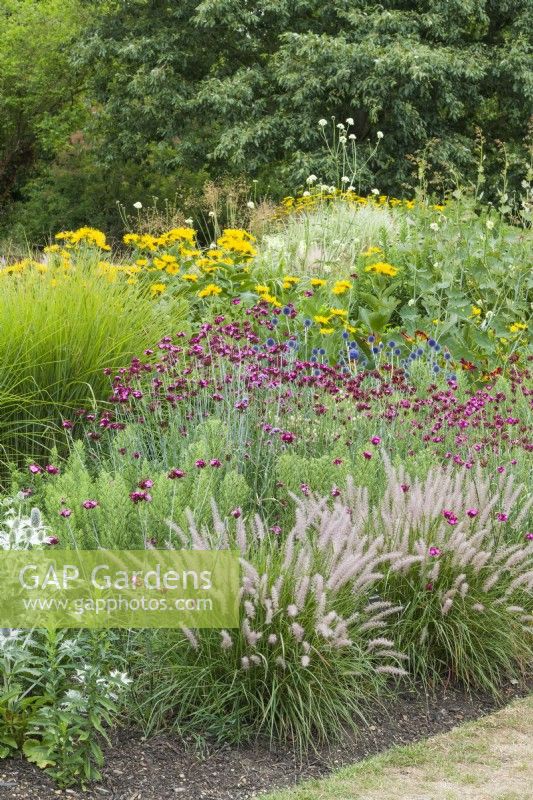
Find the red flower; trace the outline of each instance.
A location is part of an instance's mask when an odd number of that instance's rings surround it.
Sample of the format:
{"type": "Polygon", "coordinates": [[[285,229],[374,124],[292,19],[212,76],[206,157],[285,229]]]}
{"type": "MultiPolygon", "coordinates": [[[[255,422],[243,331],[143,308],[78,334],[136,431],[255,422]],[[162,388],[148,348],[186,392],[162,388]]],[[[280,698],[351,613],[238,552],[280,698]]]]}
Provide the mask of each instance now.
{"type": "Polygon", "coordinates": [[[170,479],[176,479],[183,478],[186,474],[183,470],[177,469],[175,468],[170,470],[167,476],[170,479]]]}

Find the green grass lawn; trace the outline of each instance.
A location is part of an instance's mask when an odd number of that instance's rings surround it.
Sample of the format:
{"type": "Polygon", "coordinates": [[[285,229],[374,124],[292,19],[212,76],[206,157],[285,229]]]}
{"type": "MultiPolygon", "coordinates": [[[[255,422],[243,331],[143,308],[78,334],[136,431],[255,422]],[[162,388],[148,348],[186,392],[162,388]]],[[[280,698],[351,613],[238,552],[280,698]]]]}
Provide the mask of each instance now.
{"type": "Polygon", "coordinates": [[[296,788],[268,795],[264,800],[525,800],[533,797],[533,770],[530,747],[533,730],[533,696],[512,703],[501,711],[438,736],[409,746],[394,748],[383,754],[343,769],[325,779],[310,781],[296,788]]]}

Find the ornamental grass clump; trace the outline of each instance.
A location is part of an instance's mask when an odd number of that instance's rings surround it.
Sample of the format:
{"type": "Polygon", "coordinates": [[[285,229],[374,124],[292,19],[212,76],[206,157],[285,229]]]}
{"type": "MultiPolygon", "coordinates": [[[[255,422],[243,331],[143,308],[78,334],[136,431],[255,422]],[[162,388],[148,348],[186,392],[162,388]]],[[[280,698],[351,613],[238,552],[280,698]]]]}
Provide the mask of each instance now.
{"type": "MultiPolygon", "coordinates": [[[[496,488],[479,468],[468,473],[434,467],[424,480],[411,480],[402,468],[394,470],[387,463],[388,483],[382,501],[373,508],[363,526],[372,541],[383,541],[384,552],[393,554],[385,578],[379,583],[378,590],[383,600],[403,607],[395,632],[400,650],[409,654],[410,674],[429,683],[442,679],[460,681],[470,686],[497,692],[504,682],[527,674],[533,663],[532,633],[533,611],[533,535],[526,522],[532,502],[522,486],[516,486],[512,476],[501,475],[496,488]]],[[[348,507],[356,521],[362,516],[361,490],[352,487],[334,502],[339,515],[348,507]]]]}
{"type": "Polygon", "coordinates": [[[240,596],[241,622],[239,630],[199,630],[156,634],[150,646],[150,670],[141,662],[134,691],[139,700],[139,713],[148,731],[170,719],[174,728],[220,739],[240,740],[261,734],[275,741],[291,740],[304,749],[316,742],[333,738],[361,718],[365,705],[375,699],[388,678],[404,674],[405,657],[397,651],[389,631],[400,609],[377,595],[376,589],[388,560],[382,537],[371,541],[362,534],[362,524],[354,524],[344,508],[330,508],[326,499],[297,505],[295,525],[282,541],[278,532],[267,527],[258,515],[248,524],[237,512],[223,521],[214,505],[212,525],[199,530],[191,517],[186,531],[172,524],[169,545],[186,549],[235,548],[240,552],[242,568],[240,596]]]}
{"type": "MultiPolygon", "coordinates": [[[[156,340],[169,325],[169,316],[156,308],[150,298],[133,287],[112,282],[98,271],[95,259],[87,253],[79,258],[75,270],[67,265],[49,269],[42,263],[43,272],[30,268],[9,274],[7,269],[0,272],[0,464],[42,454],[63,438],[61,431],[62,418],[69,418],[81,406],[105,400],[108,394],[107,379],[103,373],[104,367],[119,366],[126,361],[148,341],[156,340]]],[[[185,306],[173,307],[174,318],[183,316],[185,306]]]]}

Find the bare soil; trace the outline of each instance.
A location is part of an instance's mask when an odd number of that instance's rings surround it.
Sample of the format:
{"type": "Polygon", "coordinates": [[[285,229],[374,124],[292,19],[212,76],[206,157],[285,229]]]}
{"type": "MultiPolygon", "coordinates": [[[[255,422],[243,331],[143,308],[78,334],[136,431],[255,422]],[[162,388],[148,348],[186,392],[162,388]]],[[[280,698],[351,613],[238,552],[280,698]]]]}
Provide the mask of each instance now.
{"type": "Polygon", "coordinates": [[[337,745],[314,752],[303,760],[291,749],[273,749],[262,743],[241,747],[220,746],[199,753],[175,736],[165,734],[144,741],[136,730],[121,729],[114,734],[112,746],[107,749],[102,781],[85,791],[78,789],[59,790],[46,774],[21,758],[8,759],[0,763],[0,800],[55,800],[59,797],[75,800],[173,800],[182,796],[196,800],[246,800],[261,793],[291,786],[302,780],[320,777],[341,766],[354,763],[395,746],[411,743],[446,731],[466,721],[480,718],[494,711],[516,697],[524,694],[524,690],[509,685],[499,703],[487,695],[469,694],[457,687],[449,687],[430,695],[413,689],[371,714],[367,726],[361,728],[357,736],[347,736],[337,745]]]}

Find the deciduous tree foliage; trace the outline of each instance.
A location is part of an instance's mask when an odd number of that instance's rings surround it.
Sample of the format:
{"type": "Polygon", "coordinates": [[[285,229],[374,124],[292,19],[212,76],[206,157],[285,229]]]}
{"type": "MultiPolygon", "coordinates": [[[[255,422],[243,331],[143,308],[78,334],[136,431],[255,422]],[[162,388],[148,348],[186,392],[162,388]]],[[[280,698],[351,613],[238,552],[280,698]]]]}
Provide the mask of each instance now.
{"type": "MultiPolygon", "coordinates": [[[[17,199],[15,217],[35,232],[88,221],[108,226],[117,199],[132,201],[131,193],[167,195],[170,186],[195,186],[208,175],[247,175],[259,179],[261,189],[275,194],[294,189],[312,171],[328,181],[328,167],[317,119],[353,120],[362,162],[382,130],[384,137],[363,178],[363,190],[376,186],[383,192],[408,192],[414,171],[410,155],[422,152],[438,174],[464,181],[476,174],[474,142],[478,126],[487,139],[486,173],[498,171],[496,140],[506,141],[511,162],[518,164],[533,102],[532,46],[533,0],[211,0],[0,0],[0,206],[17,199]]],[[[523,177],[517,165],[515,178],[523,177]]]]}
{"type": "Polygon", "coordinates": [[[311,168],[321,167],[317,119],[333,116],[339,121],[354,117],[356,134],[363,147],[381,130],[386,134],[375,168],[383,189],[397,189],[411,170],[404,156],[419,151],[436,138],[440,139],[439,159],[452,162],[461,173],[471,168],[475,127],[480,126],[489,140],[502,139],[513,147],[522,141],[533,104],[533,80],[530,65],[533,6],[530,0],[343,0],[202,0],[109,0],[99,26],[83,41],[79,58],[92,69],[94,89],[102,105],[99,120],[108,158],[143,158],[154,146],[160,149],[162,167],[210,165],[210,169],[270,175],[277,169],[285,181],[301,180],[311,168]]]}
{"type": "Polygon", "coordinates": [[[81,96],[83,89],[83,78],[74,67],[70,59],[73,44],[79,36],[86,20],[78,0],[0,0],[0,209],[20,191],[37,166],[54,156],[58,149],[64,147],[69,135],[81,124],[84,112],[81,96]]]}

